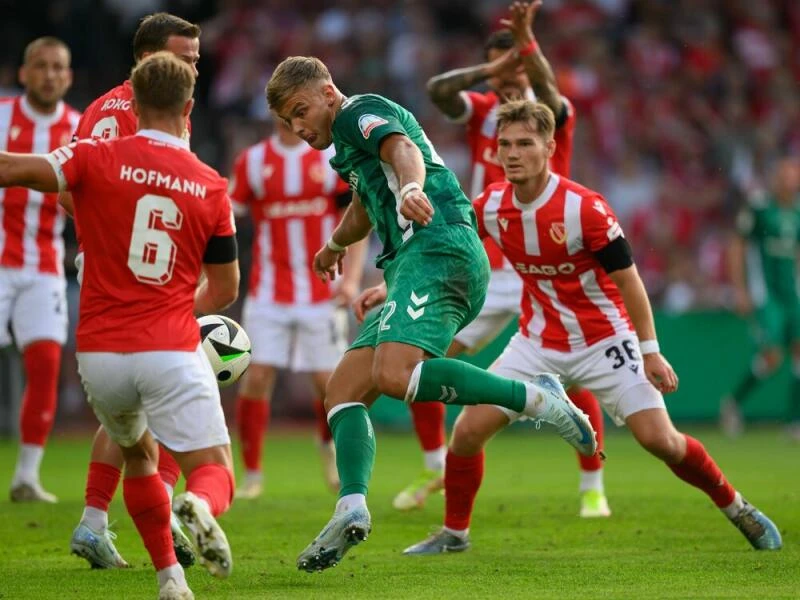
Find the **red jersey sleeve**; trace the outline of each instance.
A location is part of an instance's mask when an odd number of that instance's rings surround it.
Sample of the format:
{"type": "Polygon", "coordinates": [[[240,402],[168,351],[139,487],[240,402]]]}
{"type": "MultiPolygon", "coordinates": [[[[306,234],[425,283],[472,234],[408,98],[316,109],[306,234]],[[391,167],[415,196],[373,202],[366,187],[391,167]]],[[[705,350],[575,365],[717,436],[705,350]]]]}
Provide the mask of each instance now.
{"type": "Polygon", "coordinates": [[[602,196],[597,194],[587,196],[582,199],[581,212],[582,240],[584,248],[592,252],[597,252],[614,240],[624,235],[616,216],[610,206],[602,196]]]}
{"type": "Polygon", "coordinates": [[[76,190],[79,186],[87,170],[87,165],[92,163],[90,155],[96,150],[96,144],[88,139],[58,148],[45,156],[52,167],[58,180],[59,191],[76,190]]]}
{"type": "Polygon", "coordinates": [[[490,236],[489,235],[486,229],[484,219],[484,209],[488,195],[485,191],[473,200],[473,207],[475,211],[477,220],[477,228],[479,236],[482,240],[490,236]]]}
{"type": "Polygon", "coordinates": [[[238,155],[235,161],[228,187],[229,201],[237,213],[245,211],[248,204],[255,198],[247,175],[247,151],[245,150],[238,155]]]}
{"type": "Polygon", "coordinates": [[[234,218],[231,201],[227,193],[223,191],[220,193],[219,210],[217,221],[213,235],[216,237],[227,237],[235,235],[236,231],[234,218]]]}
{"type": "Polygon", "coordinates": [[[494,104],[494,99],[491,95],[470,91],[465,91],[460,93],[466,107],[464,114],[450,121],[465,124],[470,128],[479,127],[494,104]]]}

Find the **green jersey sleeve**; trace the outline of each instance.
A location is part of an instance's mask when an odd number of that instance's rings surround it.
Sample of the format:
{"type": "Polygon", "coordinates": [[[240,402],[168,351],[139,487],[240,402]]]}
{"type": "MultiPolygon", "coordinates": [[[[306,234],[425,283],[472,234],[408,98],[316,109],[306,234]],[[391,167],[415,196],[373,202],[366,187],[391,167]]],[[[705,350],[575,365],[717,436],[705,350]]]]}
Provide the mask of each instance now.
{"type": "Polygon", "coordinates": [[[401,123],[394,107],[379,96],[361,96],[356,99],[347,99],[343,105],[341,113],[336,117],[337,124],[340,134],[345,141],[353,146],[378,157],[381,141],[389,135],[394,134],[410,135],[401,123]]]}

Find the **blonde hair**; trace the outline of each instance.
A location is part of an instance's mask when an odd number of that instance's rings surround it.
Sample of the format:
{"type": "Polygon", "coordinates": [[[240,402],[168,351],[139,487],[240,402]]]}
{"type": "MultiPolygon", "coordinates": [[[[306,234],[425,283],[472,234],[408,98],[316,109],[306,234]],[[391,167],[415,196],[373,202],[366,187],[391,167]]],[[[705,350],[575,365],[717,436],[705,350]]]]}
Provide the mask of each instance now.
{"type": "Polygon", "coordinates": [[[287,58],[280,63],[273,73],[266,87],[267,104],[274,110],[279,111],[288,98],[301,88],[313,82],[320,81],[331,81],[331,75],[324,63],[315,57],[295,56],[287,58]]]}
{"type": "Polygon", "coordinates": [[[142,60],[133,68],[130,78],[137,104],[142,108],[173,114],[181,113],[187,102],[192,96],[194,91],[195,79],[192,68],[169,52],[161,51],[148,56],[142,60]]]}
{"type": "Polygon", "coordinates": [[[537,133],[548,139],[553,137],[555,130],[555,117],[553,111],[546,105],[540,102],[536,102],[529,100],[518,100],[505,103],[498,108],[497,115],[497,131],[509,124],[518,122],[531,124],[537,133]]]}
{"type": "Polygon", "coordinates": [[[71,53],[70,49],[65,42],[55,37],[49,36],[44,36],[31,41],[25,48],[23,56],[23,64],[28,64],[32,59],[34,55],[40,48],[49,47],[56,47],[65,50],[67,57],[67,63],[69,64],[71,60],[71,53]]]}

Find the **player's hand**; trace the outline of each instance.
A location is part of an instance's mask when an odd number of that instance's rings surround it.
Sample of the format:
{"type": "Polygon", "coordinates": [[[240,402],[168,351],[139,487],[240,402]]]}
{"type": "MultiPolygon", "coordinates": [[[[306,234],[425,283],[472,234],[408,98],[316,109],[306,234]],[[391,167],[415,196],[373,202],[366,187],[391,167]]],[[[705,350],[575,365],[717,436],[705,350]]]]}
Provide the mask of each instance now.
{"type": "Polygon", "coordinates": [[[748,292],[744,290],[737,289],[735,293],[734,304],[734,308],[737,314],[741,316],[746,316],[750,314],[754,308],[752,300],[748,292]]]}
{"type": "Polygon", "coordinates": [[[434,213],[434,209],[427,196],[422,190],[417,189],[413,189],[406,193],[402,200],[400,210],[400,214],[407,219],[421,225],[426,226],[430,224],[434,213]]]}
{"type": "Polygon", "coordinates": [[[346,249],[341,252],[336,252],[329,248],[326,243],[316,254],[313,263],[313,269],[316,275],[324,282],[334,281],[337,275],[341,275],[343,271],[343,259],[346,253],[346,249]]]}
{"type": "Polygon", "coordinates": [[[387,296],[387,290],[385,282],[377,286],[372,287],[365,290],[356,298],[352,305],[353,312],[358,322],[362,323],[367,312],[372,308],[384,302],[387,296]]]}
{"type": "Polygon", "coordinates": [[[542,0],[535,0],[534,2],[528,3],[516,1],[509,7],[509,14],[510,18],[500,20],[501,24],[510,30],[517,46],[517,50],[528,45],[534,40],[533,29],[533,25],[536,15],[542,4],[542,0]]]}
{"type": "Polygon", "coordinates": [[[348,307],[358,294],[359,290],[359,285],[345,278],[342,278],[339,284],[334,290],[333,302],[340,307],[348,307]]]}
{"type": "Polygon", "coordinates": [[[662,354],[656,353],[643,354],[643,363],[645,374],[648,379],[658,390],[664,394],[668,394],[674,392],[678,389],[678,377],[674,370],[662,354]]]}

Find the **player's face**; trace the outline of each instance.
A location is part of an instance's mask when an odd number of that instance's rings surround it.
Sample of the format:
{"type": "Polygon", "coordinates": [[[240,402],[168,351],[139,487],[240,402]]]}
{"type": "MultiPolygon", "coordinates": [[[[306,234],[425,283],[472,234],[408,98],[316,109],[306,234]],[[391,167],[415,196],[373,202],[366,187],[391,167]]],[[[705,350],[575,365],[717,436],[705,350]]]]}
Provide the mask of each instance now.
{"type": "Polygon", "coordinates": [[[198,73],[197,65],[200,58],[199,50],[200,46],[199,38],[192,38],[175,35],[169,36],[165,45],[164,50],[171,52],[178,58],[185,62],[192,67],[195,77],[197,77],[198,73]]]}
{"type": "Polygon", "coordinates": [[[774,189],[779,198],[783,198],[788,202],[794,203],[794,198],[800,191],[800,164],[791,159],[784,159],[777,165],[774,176],[774,189]]]}
{"type": "Polygon", "coordinates": [[[507,179],[515,184],[522,184],[541,175],[548,168],[548,163],[555,149],[555,143],[552,138],[548,139],[534,129],[532,124],[520,122],[506,124],[498,133],[498,158],[502,165],[507,179]]]}
{"type": "MultiPolygon", "coordinates": [[[[530,88],[530,82],[522,66],[518,66],[517,68],[508,70],[494,77],[489,78],[487,81],[488,86],[500,97],[502,102],[521,99],[525,98],[527,90],[530,88]]],[[[487,57],[488,61],[490,62],[498,58],[507,52],[507,50],[493,48],[488,50],[487,57]]]]}
{"type": "Polygon", "coordinates": [[[51,110],[65,95],[72,83],[72,72],[70,68],[70,57],[68,52],[65,48],[58,46],[41,46],[30,56],[28,61],[20,69],[20,80],[25,88],[26,94],[34,105],[42,109],[51,110]]]}
{"type": "Polygon", "coordinates": [[[290,96],[278,112],[280,116],[293,132],[312,147],[319,150],[327,148],[332,142],[332,123],[334,114],[333,107],[336,98],[332,85],[319,82],[312,82],[290,96]]]}

